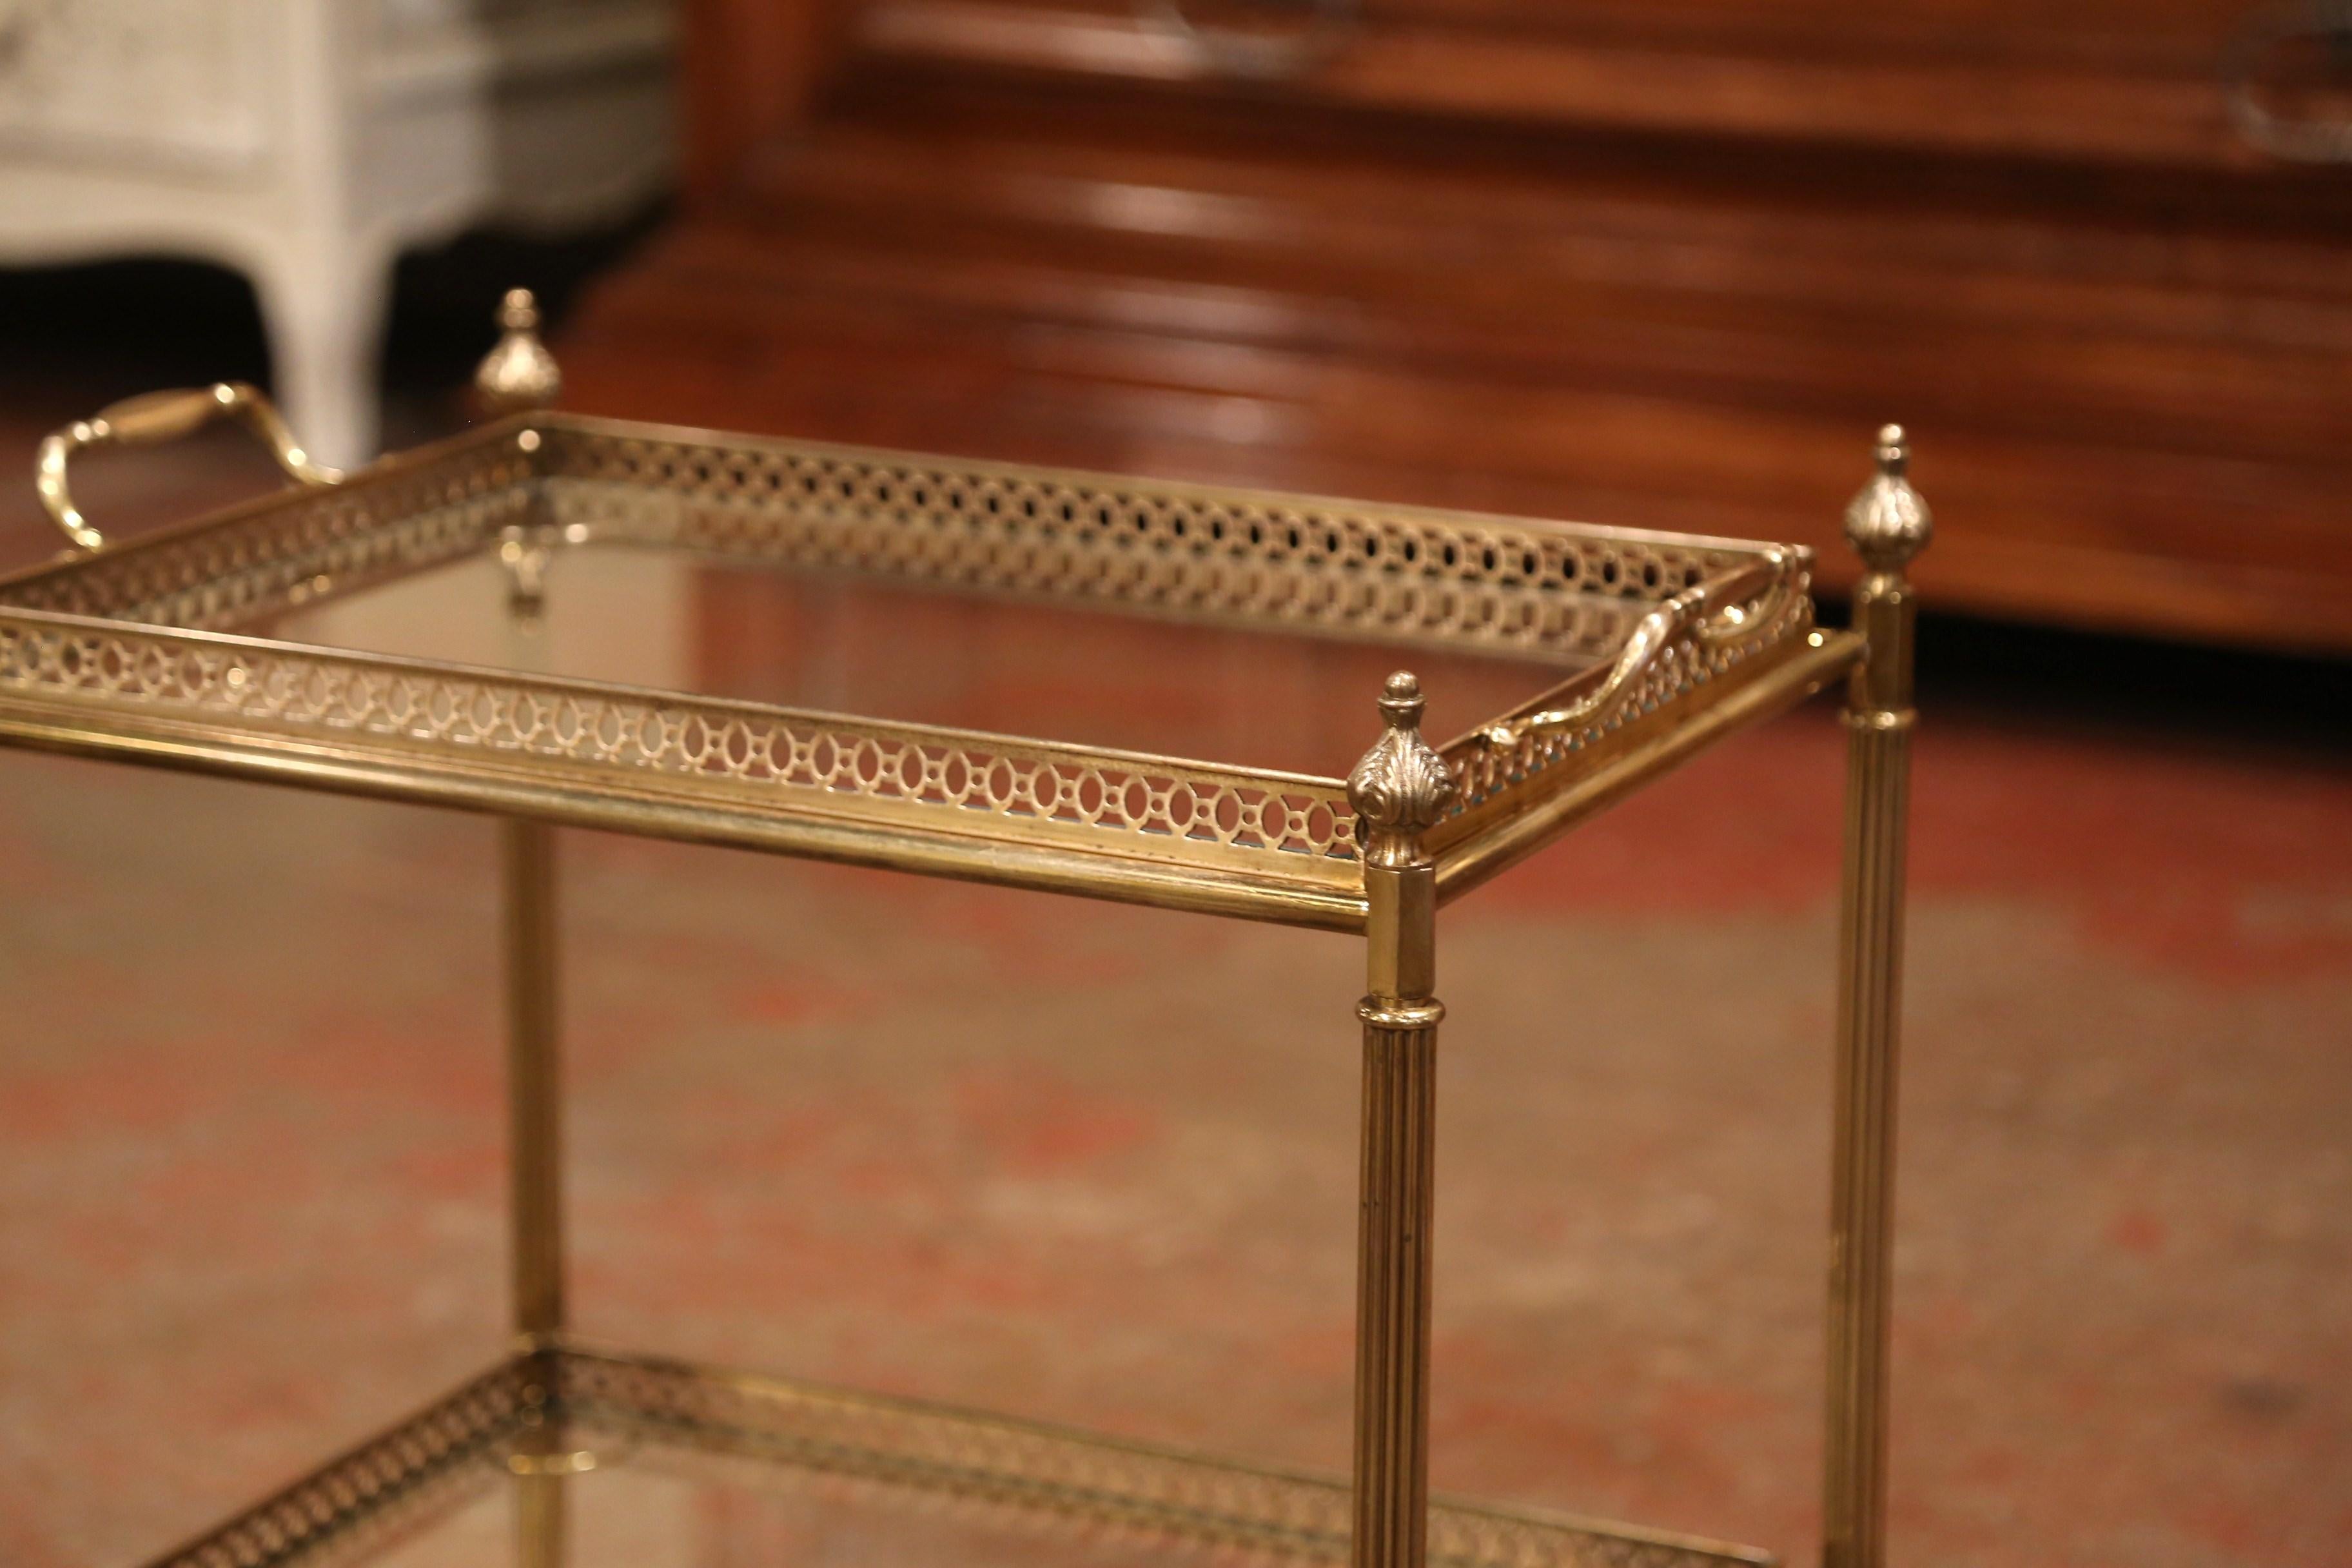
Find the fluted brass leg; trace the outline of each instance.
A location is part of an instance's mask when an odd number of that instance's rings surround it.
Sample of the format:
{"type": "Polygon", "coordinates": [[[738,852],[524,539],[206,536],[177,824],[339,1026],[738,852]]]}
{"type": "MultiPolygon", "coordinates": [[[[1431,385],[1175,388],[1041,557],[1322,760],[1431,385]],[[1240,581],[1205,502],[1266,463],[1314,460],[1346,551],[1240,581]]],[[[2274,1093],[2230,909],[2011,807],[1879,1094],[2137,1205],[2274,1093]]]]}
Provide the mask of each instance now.
{"type": "MultiPolygon", "coordinates": [[[[562,1212],[557,846],[551,826],[510,818],[500,822],[510,1131],[510,1286],[514,1329],[527,1346],[542,1347],[566,1325],[562,1212]]],[[[520,1436],[511,1457],[518,1568],[562,1568],[567,1554],[569,1474],[593,1458],[571,1453],[556,1398],[552,1353],[542,1348],[530,1357],[526,1395],[540,1419],[520,1436]]],[[[536,334],[539,312],[528,290],[513,290],[500,307],[501,339],[476,373],[476,388],[484,410],[494,415],[548,405],[562,378],[536,334]]],[[[508,573],[508,612],[513,644],[509,657],[518,668],[544,668],[544,598],[550,550],[541,529],[509,529],[499,553],[508,573]]]]}
{"type": "Polygon", "coordinates": [[[1912,734],[1914,596],[1903,569],[1928,537],[1928,512],[1906,479],[1908,451],[1898,428],[1881,436],[1879,478],[1855,500],[1846,528],[1870,571],[1854,596],[1855,624],[1868,640],[1867,662],[1856,673],[1845,711],[1849,753],[1842,908],[1832,1214],[1823,1562],[1826,1568],[1884,1568],[1886,1501],[1890,1267],[1910,742],[1912,734]]]}
{"type": "Polygon", "coordinates": [[[562,1568],[566,1554],[568,1477],[558,1474],[523,1474],[513,1477],[516,1515],[518,1568],[562,1568]]]}
{"type": "Polygon", "coordinates": [[[514,1327],[520,1335],[537,1341],[562,1329],[565,1315],[561,1194],[561,1124],[557,986],[556,875],[554,830],[544,824],[510,819],[501,821],[509,1056],[511,1294],[514,1327]]]}
{"type": "Polygon", "coordinates": [[[1353,1568],[1423,1568],[1427,1549],[1427,1460],[1435,1052],[1442,1007],[1434,999],[1435,870],[1419,838],[1435,820],[1452,787],[1444,764],[1417,731],[1423,701],[1412,676],[1391,676],[1381,702],[1390,730],[1351,774],[1349,790],[1361,824],[1368,904],[1368,993],[1360,1006],[1364,1056],[1355,1409],[1353,1568]]]}
{"type": "Polygon", "coordinates": [[[1889,1279],[1909,715],[1849,712],[1850,745],[1832,1185],[1832,1227],[1829,1344],[1829,1416],[1824,1562],[1828,1568],[1878,1568],[1882,1562],[1885,1497],[1889,1279]]]}
{"type": "MultiPolygon", "coordinates": [[[[544,824],[509,819],[500,823],[504,878],[509,1076],[511,1292],[514,1327],[525,1342],[540,1343],[562,1330],[565,1315],[561,1194],[561,1117],[557,987],[556,872],[554,830],[544,824]]],[[[566,1476],[541,1472],[525,1463],[513,1478],[518,1568],[562,1568],[566,1552],[566,1476]]],[[[542,1424],[525,1434],[517,1452],[528,1459],[556,1452],[564,1445],[560,1413],[554,1410],[551,1357],[533,1356],[533,1398],[542,1413],[542,1424]]]]}
{"type": "MultiPolygon", "coordinates": [[[[563,1330],[565,1321],[561,1166],[562,1156],[556,845],[551,826],[508,818],[500,823],[509,1069],[511,1294],[514,1329],[528,1342],[540,1342],[563,1330]]],[[[476,395],[487,413],[497,415],[551,405],[561,384],[560,371],[536,335],[540,314],[528,289],[509,291],[498,313],[502,337],[475,372],[476,395]]],[[[516,668],[544,668],[548,652],[543,640],[549,531],[541,516],[537,528],[511,527],[500,543],[499,558],[506,569],[509,656],[516,668]]]]}
{"type": "Polygon", "coordinates": [[[1354,1568],[1421,1568],[1426,1553],[1427,1455],[1435,1047],[1441,1007],[1433,1001],[1368,995],[1360,1011],[1364,1023],[1363,1116],[1354,1470],[1355,1496],[1354,1568]]]}

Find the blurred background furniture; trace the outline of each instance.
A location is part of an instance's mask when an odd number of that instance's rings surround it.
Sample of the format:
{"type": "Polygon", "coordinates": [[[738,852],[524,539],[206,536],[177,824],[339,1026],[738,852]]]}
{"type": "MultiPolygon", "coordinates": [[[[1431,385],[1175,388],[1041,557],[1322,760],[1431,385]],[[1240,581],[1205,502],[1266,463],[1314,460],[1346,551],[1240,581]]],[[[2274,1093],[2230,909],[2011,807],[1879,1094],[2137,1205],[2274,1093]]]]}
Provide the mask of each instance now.
{"type": "Polygon", "coordinates": [[[401,251],[487,222],[538,229],[574,227],[621,215],[656,194],[672,170],[670,10],[661,0],[268,0],[228,6],[205,0],[0,0],[0,261],[45,262],[160,252],[217,261],[251,277],[267,325],[278,392],[295,430],[320,459],[343,466],[372,458],[377,447],[377,367],[393,263],[401,251]]]}
{"type": "Polygon", "coordinates": [[[593,293],[561,347],[580,407],[812,436],[1828,544],[1856,435],[1895,417],[1915,427],[1948,542],[1921,574],[1932,603],[2000,616],[2285,648],[2352,645],[2352,166],[2327,163],[2349,51],[2242,0],[2084,0],[2065,7],[1906,0],[1861,9],[1832,0],[697,0],[686,24],[690,199],[656,244],[593,293]]]}

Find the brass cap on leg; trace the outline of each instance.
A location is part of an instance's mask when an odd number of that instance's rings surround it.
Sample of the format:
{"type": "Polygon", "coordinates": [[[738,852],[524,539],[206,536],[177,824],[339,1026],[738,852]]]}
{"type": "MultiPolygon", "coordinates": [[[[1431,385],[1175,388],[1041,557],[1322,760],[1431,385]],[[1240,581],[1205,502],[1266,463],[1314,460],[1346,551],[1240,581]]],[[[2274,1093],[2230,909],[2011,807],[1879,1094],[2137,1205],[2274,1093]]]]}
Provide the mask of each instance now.
{"type": "Polygon", "coordinates": [[[1876,451],[1877,473],[1849,503],[1843,523],[1847,539],[1872,571],[1900,572],[1930,541],[1933,529],[1931,510],[1906,478],[1910,454],[1908,439],[1901,425],[1889,424],[1879,430],[1876,451]]]}
{"type": "Polygon", "coordinates": [[[1879,432],[1876,455],[1878,472],[1848,506],[1844,521],[1845,533],[1868,570],[1853,593],[1853,625],[1867,639],[1867,658],[1853,673],[1846,722],[1858,728],[1908,726],[1915,686],[1913,645],[1917,605],[1906,569],[1929,542],[1934,528],[1928,506],[1908,480],[1909,446],[1901,426],[1888,425],[1879,432]]]}
{"type": "Polygon", "coordinates": [[[473,383],[484,415],[491,417],[552,405],[560,395],[562,378],[555,360],[538,336],[541,315],[531,290],[517,288],[506,293],[497,315],[503,336],[478,367],[473,383]]]}
{"type": "Polygon", "coordinates": [[[1367,864],[1394,868],[1417,862],[1420,835],[1437,823],[1455,786],[1444,760],[1422,736],[1419,727],[1424,702],[1415,676],[1401,670],[1389,677],[1378,704],[1389,725],[1385,733],[1360,760],[1348,779],[1348,795],[1363,826],[1367,864]]]}

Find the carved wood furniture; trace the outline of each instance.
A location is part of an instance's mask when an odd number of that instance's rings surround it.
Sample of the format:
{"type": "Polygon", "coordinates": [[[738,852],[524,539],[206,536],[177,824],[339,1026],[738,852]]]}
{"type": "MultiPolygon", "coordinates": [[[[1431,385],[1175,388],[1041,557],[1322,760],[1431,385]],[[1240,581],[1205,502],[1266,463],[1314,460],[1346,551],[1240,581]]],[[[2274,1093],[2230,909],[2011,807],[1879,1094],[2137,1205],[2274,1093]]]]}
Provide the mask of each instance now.
{"type": "Polygon", "coordinates": [[[673,173],[671,16],[660,0],[0,0],[0,260],[21,265],[160,252],[214,261],[250,277],[267,329],[280,401],[319,461],[350,466],[377,451],[377,366],[394,262],[400,252],[488,223],[552,231],[617,217],[654,195],[673,173]]]}
{"type": "MultiPolygon", "coordinates": [[[[2054,8],[2004,0],[1362,0],[1347,29],[1275,60],[1201,47],[1167,13],[1229,32],[1274,0],[699,0],[688,19],[694,157],[690,200],[669,233],[591,297],[562,345],[582,408],[1003,457],[1828,544],[1853,434],[1894,412],[1937,431],[1936,489],[1955,537],[1923,570],[1939,604],[2005,616],[2286,647],[2352,647],[2352,167],[2280,155],[2326,151],[2352,50],[2265,46],[2283,26],[2324,27],[2323,12],[2230,0],[2093,0],[2054,8]],[[2256,116],[2286,117],[2305,65],[2336,83],[2291,136],[2256,116]]],[[[1826,582],[1850,584],[1837,552],[1823,549],[1826,582]]]]}
{"type": "MultiPolygon", "coordinates": [[[[662,1462],[827,1478],[880,1499],[962,1500],[1004,1522],[1105,1530],[1202,1563],[1248,1555],[1377,1568],[1685,1568],[1769,1563],[1768,1554],[1696,1538],[1427,1495],[1437,910],[1712,741],[1843,680],[1851,737],[1831,1242],[1825,1518],[1830,1568],[1880,1568],[1884,1542],[1889,1226],[1915,602],[1906,572],[1929,534],[1900,431],[1882,433],[1877,474],[1845,514],[1863,572],[1852,631],[1816,626],[1803,548],[1113,478],[553,415],[532,407],[559,380],[529,335],[530,300],[512,297],[480,390],[503,419],[340,479],[300,469],[293,491],[117,545],[71,507],[71,463],[89,447],[164,438],[225,415],[280,430],[249,388],[157,395],[60,431],[41,453],[45,493],[75,552],[0,581],[0,743],[495,815],[505,848],[515,1351],[407,1421],[157,1562],[158,1568],[318,1564],[433,1522],[504,1482],[514,1491],[520,1564],[562,1563],[569,1500],[662,1462]],[[580,826],[1337,931],[1365,943],[1354,1475],[1329,1480],[586,1346],[567,1334],[561,1157],[556,825],[580,826]],[[635,589],[673,568],[730,579],[738,594],[867,593],[903,608],[942,594],[1023,607],[1049,637],[1111,617],[1161,639],[1223,637],[1255,672],[1291,647],[1329,691],[1274,714],[1246,765],[942,726],[928,712],[845,718],[677,670],[623,686],[554,668],[581,593],[604,578],[635,589]],[[1364,679],[1362,648],[1412,660],[1424,673],[1364,679]],[[439,616],[358,615],[421,592],[438,595],[439,616]],[[492,651],[451,661],[448,616],[492,651]],[[1432,703],[1463,728],[1438,745],[1423,734],[1432,703]]],[[[588,606],[603,640],[645,617],[588,606]]],[[[1166,741],[1172,721],[1158,711],[1112,715],[1166,741]]]]}

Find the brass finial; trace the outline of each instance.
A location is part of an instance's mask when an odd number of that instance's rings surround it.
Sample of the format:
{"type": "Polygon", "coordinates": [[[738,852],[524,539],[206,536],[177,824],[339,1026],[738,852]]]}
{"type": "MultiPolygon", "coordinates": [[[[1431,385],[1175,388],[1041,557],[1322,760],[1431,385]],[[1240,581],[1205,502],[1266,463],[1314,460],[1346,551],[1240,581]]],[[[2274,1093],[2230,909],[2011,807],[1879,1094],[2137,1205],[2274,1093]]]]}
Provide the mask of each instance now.
{"type": "Polygon", "coordinates": [[[1908,481],[1909,443],[1901,426],[1890,424],[1879,430],[1876,449],[1877,474],[1852,500],[1845,514],[1846,536],[1868,566],[1876,571],[1899,571],[1928,543],[1932,534],[1932,515],[1926,502],[1908,481]]]}
{"type": "Polygon", "coordinates": [[[562,377],[557,363],[537,335],[541,316],[532,292],[517,288],[505,294],[497,316],[503,336],[478,367],[474,384],[484,412],[491,416],[551,406],[561,394],[562,377]]]}
{"type": "Polygon", "coordinates": [[[1402,670],[1389,677],[1378,704],[1389,725],[1384,734],[1356,765],[1348,781],[1349,797],[1363,826],[1367,863],[1393,868],[1416,863],[1420,858],[1418,837],[1437,822],[1455,785],[1443,758],[1423,737],[1418,727],[1425,705],[1415,676],[1402,670]]]}

